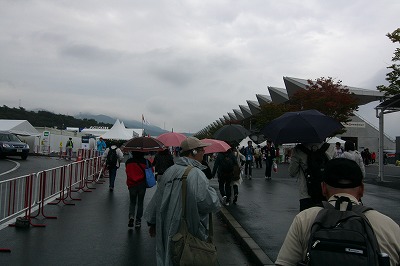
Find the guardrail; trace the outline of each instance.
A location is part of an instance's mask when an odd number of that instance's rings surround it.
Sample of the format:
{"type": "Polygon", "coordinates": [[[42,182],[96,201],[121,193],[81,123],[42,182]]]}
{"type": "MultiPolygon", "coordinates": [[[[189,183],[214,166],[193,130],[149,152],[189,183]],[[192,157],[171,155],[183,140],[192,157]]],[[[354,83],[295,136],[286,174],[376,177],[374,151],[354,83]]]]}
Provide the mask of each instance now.
{"type": "MultiPolygon", "coordinates": [[[[66,165],[14,178],[8,180],[0,181],[0,226],[19,216],[23,215],[22,219],[30,226],[37,227],[44,227],[47,225],[34,223],[33,218],[43,217],[49,219],[55,219],[58,217],[46,215],[45,206],[61,204],[68,205],[75,205],[74,201],[78,201],[82,199],[73,197],[73,192],[90,192],[96,187],[91,187],[92,184],[98,183],[102,183],[99,179],[103,169],[101,162],[101,157],[97,157],[85,159],[77,158],[81,160],[66,165]]],[[[0,248],[0,252],[10,252],[9,249],[0,248]]],[[[17,225],[14,223],[9,226],[17,225]]]]}

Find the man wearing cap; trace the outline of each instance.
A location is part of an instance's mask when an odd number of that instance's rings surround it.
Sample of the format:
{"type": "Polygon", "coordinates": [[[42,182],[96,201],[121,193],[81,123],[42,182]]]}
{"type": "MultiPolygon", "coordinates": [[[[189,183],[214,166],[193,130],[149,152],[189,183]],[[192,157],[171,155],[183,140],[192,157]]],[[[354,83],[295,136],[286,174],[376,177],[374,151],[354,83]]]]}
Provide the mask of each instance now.
{"type": "MultiPolygon", "coordinates": [[[[333,206],[335,206],[336,200],[340,197],[347,197],[354,204],[361,204],[361,198],[364,192],[363,175],[357,163],[351,160],[343,158],[338,158],[328,161],[325,167],[323,181],[321,184],[324,195],[333,206]]],[[[305,259],[309,241],[311,227],[317,215],[323,207],[312,207],[301,212],[295,217],[281,248],[275,263],[277,265],[297,265],[297,263],[305,259]]],[[[399,265],[400,261],[400,226],[390,218],[382,214],[375,210],[369,210],[364,213],[371,225],[377,238],[381,253],[389,254],[391,265],[399,265]]],[[[341,206],[341,210],[345,210],[348,203],[344,202],[345,206],[341,206]]]]}
{"type": "Polygon", "coordinates": [[[204,143],[194,137],[189,137],[181,143],[181,157],[177,158],[175,164],[167,169],[164,173],[163,178],[159,181],[157,189],[146,209],[144,216],[150,227],[149,232],[152,237],[156,236],[156,255],[157,265],[172,265],[170,254],[170,245],[171,237],[177,233],[179,228],[182,212],[182,201],[181,197],[182,181],[182,177],[185,171],[188,166],[193,166],[187,177],[187,221],[188,231],[195,236],[203,240],[207,239],[208,233],[208,225],[209,213],[216,212],[220,209],[220,204],[218,196],[215,190],[209,185],[209,181],[202,171],[206,168],[201,162],[204,154],[204,147],[211,145],[204,143]]]}

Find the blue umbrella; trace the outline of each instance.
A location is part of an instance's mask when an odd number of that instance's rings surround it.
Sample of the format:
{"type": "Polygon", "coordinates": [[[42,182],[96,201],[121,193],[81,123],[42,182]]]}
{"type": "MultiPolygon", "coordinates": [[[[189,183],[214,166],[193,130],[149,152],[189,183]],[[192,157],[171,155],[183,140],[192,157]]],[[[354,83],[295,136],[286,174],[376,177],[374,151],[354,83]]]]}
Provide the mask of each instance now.
{"type": "Polygon", "coordinates": [[[269,122],[261,131],[266,137],[272,140],[275,144],[292,143],[320,143],[325,141],[326,137],[330,136],[334,133],[343,128],[343,125],[334,119],[316,110],[304,110],[306,111],[289,112],[269,122]]]}

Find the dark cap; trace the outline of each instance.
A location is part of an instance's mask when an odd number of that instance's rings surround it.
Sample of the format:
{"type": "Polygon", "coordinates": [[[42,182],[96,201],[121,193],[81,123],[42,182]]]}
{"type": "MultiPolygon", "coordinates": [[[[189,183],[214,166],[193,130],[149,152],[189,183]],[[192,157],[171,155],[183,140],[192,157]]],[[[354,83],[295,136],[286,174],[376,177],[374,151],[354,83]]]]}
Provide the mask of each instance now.
{"type": "Polygon", "coordinates": [[[327,162],[324,169],[323,180],[325,183],[332,187],[339,188],[353,188],[357,187],[361,185],[363,180],[363,175],[361,170],[358,164],[354,161],[349,159],[343,158],[336,158],[327,162]]]}

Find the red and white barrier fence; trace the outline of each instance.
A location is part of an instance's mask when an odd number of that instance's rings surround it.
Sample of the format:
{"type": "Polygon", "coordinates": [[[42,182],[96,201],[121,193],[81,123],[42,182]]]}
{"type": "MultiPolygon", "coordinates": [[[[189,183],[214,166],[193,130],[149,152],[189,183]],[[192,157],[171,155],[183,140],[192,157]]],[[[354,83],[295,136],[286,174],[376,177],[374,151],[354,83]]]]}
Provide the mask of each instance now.
{"type": "MultiPolygon", "coordinates": [[[[76,205],[72,202],[82,200],[73,196],[73,192],[90,192],[96,187],[91,187],[91,184],[100,183],[99,178],[102,168],[101,157],[86,158],[95,154],[82,152],[81,160],[62,166],[19,177],[13,178],[8,180],[0,181],[0,226],[22,215],[25,220],[32,226],[37,227],[45,227],[45,224],[37,224],[32,221],[33,218],[38,218],[39,216],[50,219],[55,219],[58,217],[46,215],[45,208],[46,204],[53,205],[59,204],[70,205],[76,205]]],[[[0,252],[8,252],[11,250],[0,248],[0,252]]],[[[15,224],[10,224],[10,226],[15,226],[15,224]]]]}

